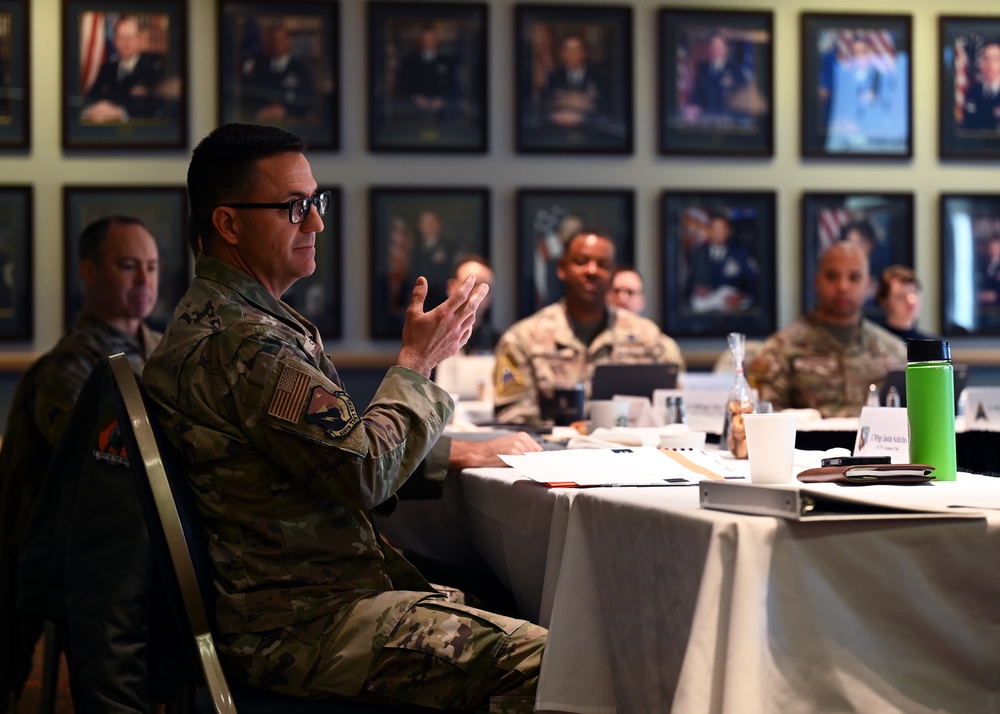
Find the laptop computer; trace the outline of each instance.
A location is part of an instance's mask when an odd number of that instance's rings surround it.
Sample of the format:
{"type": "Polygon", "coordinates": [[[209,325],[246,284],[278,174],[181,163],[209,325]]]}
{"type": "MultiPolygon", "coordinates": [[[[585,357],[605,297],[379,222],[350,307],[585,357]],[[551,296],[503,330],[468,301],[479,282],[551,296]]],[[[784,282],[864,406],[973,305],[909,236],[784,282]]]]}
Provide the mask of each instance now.
{"type": "Polygon", "coordinates": [[[665,363],[661,364],[601,364],[596,366],[591,385],[591,400],[611,400],[615,395],[647,397],[651,399],[655,389],[672,389],[676,387],[679,366],[674,363],[665,363]]]}
{"type": "MultiPolygon", "coordinates": [[[[880,406],[886,406],[886,400],[890,387],[894,387],[900,398],[900,406],[906,407],[906,394],[905,370],[889,370],[884,385],[879,395],[880,406]]],[[[969,369],[968,365],[960,364],[953,364],[954,378],[954,395],[956,411],[961,392],[966,388],[968,381],[969,369]]]]}

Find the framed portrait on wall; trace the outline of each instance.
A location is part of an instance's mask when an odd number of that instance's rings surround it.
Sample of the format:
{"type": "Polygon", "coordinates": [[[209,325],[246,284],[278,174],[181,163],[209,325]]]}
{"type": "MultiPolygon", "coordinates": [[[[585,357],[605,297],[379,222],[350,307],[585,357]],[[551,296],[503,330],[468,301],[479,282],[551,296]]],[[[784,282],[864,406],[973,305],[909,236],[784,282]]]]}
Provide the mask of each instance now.
{"type": "Polygon", "coordinates": [[[1000,17],[940,16],[939,21],[939,55],[941,80],[939,84],[939,153],[942,158],[1000,158],[1000,17]]]}
{"type": "Polygon", "coordinates": [[[776,328],[776,304],[775,287],[776,195],[771,192],[666,191],[661,196],[661,213],[664,250],[662,268],[664,330],[673,336],[720,336],[736,331],[751,335],[767,335],[776,328]]]}
{"type": "Polygon", "coordinates": [[[801,31],[802,51],[802,155],[813,157],[910,157],[912,153],[912,21],[910,15],[833,14],[803,13],[801,31]]]}
{"type": "Polygon", "coordinates": [[[665,8],[660,10],[658,19],[660,108],[659,139],[660,153],[670,155],[734,155],[773,156],[773,13],[665,8]]]}
{"type": "Polygon", "coordinates": [[[33,232],[32,213],[33,193],[31,186],[0,186],[0,341],[31,340],[33,333],[33,275],[32,266],[33,232]]]}
{"type": "Polygon", "coordinates": [[[489,259],[489,190],[485,188],[419,187],[373,187],[370,192],[371,262],[371,333],[373,337],[398,339],[416,279],[422,275],[429,281],[425,309],[436,307],[447,298],[447,281],[451,276],[457,259],[469,254],[489,259]]]}
{"type": "Polygon", "coordinates": [[[334,150],[339,148],[339,3],[310,0],[279,2],[272,0],[222,0],[219,5],[219,38],[218,42],[219,74],[219,125],[234,122],[272,125],[286,129],[308,140],[311,149],[334,150]]]}
{"type": "Polygon", "coordinates": [[[105,0],[63,0],[62,31],[63,98],[62,103],[62,145],[70,149],[177,149],[187,147],[187,106],[188,86],[186,64],[186,3],[182,0],[151,0],[142,3],[105,0]]]}
{"type": "Polygon", "coordinates": [[[484,153],[488,147],[489,95],[487,73],[488,43],[488,7],[486,3],[458,2],[369,2],[368,9],[369,90],[368,95],[368,144],[371,151],[410,151],[484,153]]]}
{"type": "Polygon", "coordinates": [[[942,333],[946,336],[971,335],[1000,335],[1000,194],[977,194],[942,194],[940,201],[941,241],[942,333]]]}
{"type": "Polygon", "coordinates": [[[29,38],[30,34],[29,22],[30,5],[28,0],[0,0],[0,149],[23,148],[30,146],[29,38]]]}
{"type": "Polygon", "coordinates": [[[527,188],[517,191],[517,233],[517,318],[526,317],[563,297],[563,286],[557,275],[558,262],[564,253],[565,241],[583,229],[598,230],[614,240],[616,262],[621,265],[634,263],[634,193],[631,189],[527,188]]]}
{"type": "Polygon", "coordinates": [[[158,294],[154,309],[147,319],[148,324],[158,331],[165,329],[178,302],[188,288],[192,276],[193,253],[188,241],[187,221],[188,205],[186,189],[181,186],[65,186],[63,190],[64,218],[64,327],[68,332],[84,303],[84,287],[78,272],[79,255],[79,237],[86,226],[101,218],[114,215],[125,215],[141,220],[156,240],[160,260],[158,294]]]}
{"type": "Polygon", "coordinates": [[[803,312],[814,308],[816,299],[814,280],[819,259],[826,250],[839,241],[856,242],[868,256],[870,283],[864,306],[864,316],[879,322],[884,320],[884,311],[877,305],[875,293],[881,273],[885,268],[896,264],[914,268],[914,199],[911,193],[815,193],[804,193],[802,207],[803,263],[802,278],[803,312]]]}
{"type": "Polygon", "coordinates": [[[517,4],[516,9],[516,147],[519,152],[615,153],[628,154],[633,150],[633,103],[632,8],[628,6],[517,4]]]}

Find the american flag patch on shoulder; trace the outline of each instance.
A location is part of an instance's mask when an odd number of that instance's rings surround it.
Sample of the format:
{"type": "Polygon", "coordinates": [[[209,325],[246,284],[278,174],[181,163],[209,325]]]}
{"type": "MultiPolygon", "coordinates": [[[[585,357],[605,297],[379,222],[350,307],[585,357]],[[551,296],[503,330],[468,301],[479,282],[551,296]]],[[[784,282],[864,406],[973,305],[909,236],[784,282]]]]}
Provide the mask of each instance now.
{"type": "Polygon", "coordinates": [[[306,394],[309,388],[310,377],[307,373],[290,364],[284,364],[274,395],[268,409],[268,414],[277,418],[296,423],[305,400],[306,394]]]}

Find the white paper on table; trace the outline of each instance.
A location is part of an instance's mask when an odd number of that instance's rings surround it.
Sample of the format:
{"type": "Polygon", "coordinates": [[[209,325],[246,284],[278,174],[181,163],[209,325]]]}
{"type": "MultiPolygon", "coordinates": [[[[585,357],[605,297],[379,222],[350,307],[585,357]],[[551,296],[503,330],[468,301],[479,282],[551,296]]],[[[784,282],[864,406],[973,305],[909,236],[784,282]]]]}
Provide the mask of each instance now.
{"type": "MultiPolygon", "coordinates": [[[[683,465],[682,460],[677,460],[655,447],[642,446],[607,449],[588,449],[540,452],[517,455],[499,455],[502,460],[527,478],[554,486],[679,486],[696,484],[706,476],[683,465]]],[[[723,478],[743,478],[719,461],[698,450],[674,452],[695,465],[709,470],[723,478]]]]}

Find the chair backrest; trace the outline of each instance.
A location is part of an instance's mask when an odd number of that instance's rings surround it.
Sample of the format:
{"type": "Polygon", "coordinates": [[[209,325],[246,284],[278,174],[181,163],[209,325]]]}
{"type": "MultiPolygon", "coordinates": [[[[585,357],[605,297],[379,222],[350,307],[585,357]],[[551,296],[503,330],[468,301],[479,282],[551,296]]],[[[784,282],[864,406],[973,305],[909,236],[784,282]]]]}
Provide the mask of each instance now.
{"type": "Polygon", "coordinates": [[[152,405],[135,376],[126,356],[120,353],[109,358],[117,393],[116,404],[120,431],[136,478],[136,484],[158,566],[166,575],[174,573],[178,590],[178,600],[183,601],[183,616],[187,621],[194,639],[214,709],[221,714],[235,714],[236,709],[218,657],[212,633],[215,594],[206,541],[197,520],[197,512],[180,464],[179,456],[167,439],[157,419],[149,417],[152,405]],[[155,507],[155,513],[149,512],[151,506],[155,507]]]}

